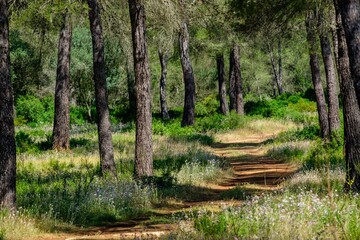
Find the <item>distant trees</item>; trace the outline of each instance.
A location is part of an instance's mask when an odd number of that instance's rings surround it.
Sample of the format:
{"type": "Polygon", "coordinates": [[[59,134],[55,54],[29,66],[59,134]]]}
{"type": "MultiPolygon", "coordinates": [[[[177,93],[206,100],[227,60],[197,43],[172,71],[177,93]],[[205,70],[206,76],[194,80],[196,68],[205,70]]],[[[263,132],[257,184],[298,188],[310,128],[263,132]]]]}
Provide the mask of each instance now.
{"type": "Polygon", "coordinates": [[[276,87],[274,87],[275,91],[274,95],[276,95],[276,88],[277,90],[279,95],[283,94],[283,71],[282,62],[282,52],[281,41],[280,37],[278,37],[277,41],[277,59],[275,56],[274,52],[274,48],[272,43],[268,43],[269,54],[270,56],[270,60],[274,75],[274,80],[276,87]]]}
{"type": "Polygon", "coordinates": [[[93,53],[93,65],[95,90],[95,94],[97,115],[98,135],[100,158],[101,173],[110,172],[114,175],[116,175],[116,169],[114,159],[114,152],[113,148],[110,118],[108,103],[108,98],[106,78],[104,52],[104,42],[101,21],[99,4],[97,0],[88,0],[87,2],[89,6],[89,14],[90,28],[92,37],[93,53]]]}
{"type": "Polygon", "coordinates": [[[9,208],[15,207],[16,199],[16,148],[15,141],[14,118],[13,93],[12,85],[10,77],[10,58],[9,43],[8,0],[0,0],[0,79],[0,208],[4,207],[9,208]]]}
{"type": "Polygon", "coordinates": [[[63,20],[60,32],[58,47],[58,60],[56,81],[55,94],[55,110],[54,115],[53,138],[53,149],[60,150],[66,150],[70,148],[70,80],[70,65],[71,51],[72,29],[71,17],[68,11],[63,14],[63,20]]]}
{"type": "Polygon", "coordinates": [[[148,56],[147,51],[147,46],[145,34],[146,30],[145,23],[145,17],[144,0],[128,0],[132,31],[133,47],[134,69],[135,73],[136,103],[136,134],[135,157],[135,174],[137,177],[150,176],[153,174],[152,142],[152,123],[151,100],[151,81],[148,56]]]}

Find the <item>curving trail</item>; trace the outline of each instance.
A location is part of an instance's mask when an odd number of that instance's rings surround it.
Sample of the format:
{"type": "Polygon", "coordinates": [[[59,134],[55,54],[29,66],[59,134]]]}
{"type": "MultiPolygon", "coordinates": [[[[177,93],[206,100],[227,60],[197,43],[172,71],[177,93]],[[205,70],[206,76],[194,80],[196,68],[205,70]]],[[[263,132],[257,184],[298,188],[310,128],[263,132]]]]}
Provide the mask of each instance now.
{"type": "Polygon", "coordinates": [[[224,157],[231,164],[233,171],[233,176],[227,178],[219,185],[225,190],[241,185],[245,188],[257,190],[275,190],[280,188],[283,181],[292,175],[298,170],[299,166],[274,159],[265,155],[265,151],[262,146],[274,136],[274,134],[262,134],[261,133],[249,136],[241,137],[240,138],[235,135],[226,136],[219,140],[222,141],[213,145],[212,150],[214,154],[220,157],[224,157]]]}
{"type": "MultiPolygon", "coordinates": [[[[233,132],[217,136],[217,142],[207,149],[215,155],[225,159],[231,166],[233,171],[230,176],[223,177],[219,184],[208,186],[204,195],[203,199],[197,199],[193,201],[184,202],[179,206],[165,209],[159,209],[158,213],[165,215],[183,211],[192,207],[211,207],[212,209],[221,208],[222,204],[233,205],[240,205],[243,201],[228,199],[226,194],[234,190],[234,188],[240,188],[250,194],[250,193],[274,190],[281,188],[281,183],[297,171],[299,167],[296,165],[282,162],[271,158],[266,155],[262,145],[280,131],[274,131],[270,134],[266,134],[255,132],[245,135],[238,130],[233,132]]],[[[70,233],[50,234],[40,236],[28,239],[51,240],[61,240],[96,239],[100,240],[109,239],[156,239],[174,229],[177,225],[160,224],[156,224],[145,226],[142,224],[149,218],[145,218],[123,223],[117,223],[112,225],[101,227],[95,227],[88,229],[79,229],[70,233]]]]}

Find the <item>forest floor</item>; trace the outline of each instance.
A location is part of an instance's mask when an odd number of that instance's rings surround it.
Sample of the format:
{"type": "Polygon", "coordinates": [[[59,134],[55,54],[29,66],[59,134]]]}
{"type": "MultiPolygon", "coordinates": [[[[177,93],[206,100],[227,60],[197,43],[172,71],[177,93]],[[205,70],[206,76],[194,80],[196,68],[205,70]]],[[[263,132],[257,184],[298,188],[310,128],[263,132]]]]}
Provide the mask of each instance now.
{"type": "Polygon", "coordinates": [[[276,135],[281,130],[275,130],[265,133],[255,131],[247,133],[241,132],[243,130],[236,130],[230,132],[216,135],[215,142],[207,150],[224,159],[232,167],[232,173],[227,176],[219,176],[219,180],[217,184],[211,184],[205,187],[200,187],[195,191],[202,192],[193,201],[179,202],[165,206],[159,206],[153,209],[152,217],[147,216],[143,218],[125,222],[120,222],[105,226],[87,228],[59,229],[57,233],[51,233],[33,237],[28,239],[51,240],[104,239],[155,239],[177,228],[175,224],[156,224],[156,217],[160,218],[182,212],[192,209],[205,208],[211,209],[215,211],[225,205],[241,205],[243,200],[233,200],[229,197],[234,191],[238,191],[247,196],[267,191],[278,190],[284,180],[295,173],[300,168],[297,165],[280,161],[267,156],[263,144],[276,135]]]}

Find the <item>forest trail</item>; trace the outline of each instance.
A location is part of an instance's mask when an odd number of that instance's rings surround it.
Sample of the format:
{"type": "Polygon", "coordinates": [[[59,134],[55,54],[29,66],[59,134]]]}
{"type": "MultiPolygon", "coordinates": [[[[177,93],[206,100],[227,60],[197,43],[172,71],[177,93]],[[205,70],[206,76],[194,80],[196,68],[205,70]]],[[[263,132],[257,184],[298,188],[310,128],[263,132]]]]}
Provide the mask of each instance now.
{"type": "MultiPolygon", "coordinates": [[[[262,146],[279,132],[280,130],[265,134],[256,131],[247,134],[239,130],[216,136],[216,142],[206,149],[217,156],[222,158],[232,166],[232,174],[221,179],[218,184],[214,184],[207,186],[202,198],[197,197],[194,201],[186,201],[176,205],[164,208],[155,209],[154,213],[159,216],[170,215],[174,213],[185,211],[192,208],[209,208],[215,211],[224,205],[242,205],[242,199],[236,200],[232,200],[233,192],[240,188],[240,192],[247,195],[265,191],[277,190],[281,188],[281,183],[293,174],[298,170],[298,166],[296,165],[279,161],[266,156],[265,151],[262,146]]],[[[95,227],[84,229],[76,229],[67,233],[49,234],[39,236],[28,239],[51,240],[73,240],[96,239],[100,240],[109,239],[156,239],[169,232],[176,227],[174,224],[147,224],[149,218],[145,218],[101,227],[95,227]]],[[[201,191],[205,189],[199,188],[201,191]]]]}

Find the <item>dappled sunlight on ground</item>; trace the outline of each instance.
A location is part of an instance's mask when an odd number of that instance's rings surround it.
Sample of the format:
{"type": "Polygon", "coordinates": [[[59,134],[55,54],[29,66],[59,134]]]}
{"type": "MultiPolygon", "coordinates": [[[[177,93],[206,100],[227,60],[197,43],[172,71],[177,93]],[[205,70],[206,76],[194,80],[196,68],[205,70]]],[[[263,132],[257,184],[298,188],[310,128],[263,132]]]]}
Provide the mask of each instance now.
{"type": "MultiPolygon", "coordinates": [[[[192,200],[170,200],[165,203],[156,204],[152,212],[155,217],[170,216],[183,212],[192,211],[199,208],[214,211],[219,211],[225,206],[239,206],[247,197],[260,192],[280,189],[283,181],[293,175],[299,169],[299,165],[287,163],[277,160],[271,158],[266,155],[266,150],[263,146],[270,139],[280,132],[296,126],[294,124],[267,120],[256,120],[250,124],[249,128],[242,129],[215,135],[215,142],[210,146],[205,148],[207,151],[223,159],[227,162],[232,170],[232,172],[226,176],[219,176],[218,183],[212,183],[205,186],[189,186],[182,189],[191,189],[190,195],[196,192],[196,197],[192,200]]],[[[178,226],[175,224],[159,224],[152,222],[147,216],[142,219],[134,220],[121,223],[121,222],[106,226],[83,229],[78,229],[67,234],[62,234],[58,235],[54,234],[41,236],[35,239],[48,239],[52,240],[63,239],[73,240],[78,239],[151,239],[157,238],[171,231],[178,226]]],[[[161,146],[155,148],[161,151],[161,146]]]]}

